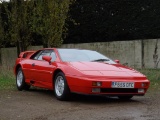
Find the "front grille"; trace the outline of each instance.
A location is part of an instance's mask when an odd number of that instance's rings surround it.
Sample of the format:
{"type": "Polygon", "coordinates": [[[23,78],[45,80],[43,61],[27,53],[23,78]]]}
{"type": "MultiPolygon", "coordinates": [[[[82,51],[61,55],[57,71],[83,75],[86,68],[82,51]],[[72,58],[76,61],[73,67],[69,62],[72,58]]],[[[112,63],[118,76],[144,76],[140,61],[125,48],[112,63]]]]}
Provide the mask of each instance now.
{"type": "Polygon", "coordinates": [[[101,93],[138,93],[138,89],[126,88],[102,88],[101,91],[101,93]]]}

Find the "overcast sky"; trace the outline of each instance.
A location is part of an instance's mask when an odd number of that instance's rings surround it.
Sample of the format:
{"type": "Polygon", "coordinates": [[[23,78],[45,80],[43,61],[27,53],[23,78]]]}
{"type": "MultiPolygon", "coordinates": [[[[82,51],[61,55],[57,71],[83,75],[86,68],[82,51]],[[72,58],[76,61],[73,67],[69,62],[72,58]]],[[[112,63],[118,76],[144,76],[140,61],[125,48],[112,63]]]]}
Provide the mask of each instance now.
{"type": "Polygon", "coordinates": [[[11,1],[9,0],[1,0],[4,1],[11,1]]]}
{"type": "MultiPolygon", "coordinates": [[[[0,2],[3,1],[11,1],[9,0],[0,0],[0,2]]],[[[23,0],[25,1],[27,0],[23,0]]]]}

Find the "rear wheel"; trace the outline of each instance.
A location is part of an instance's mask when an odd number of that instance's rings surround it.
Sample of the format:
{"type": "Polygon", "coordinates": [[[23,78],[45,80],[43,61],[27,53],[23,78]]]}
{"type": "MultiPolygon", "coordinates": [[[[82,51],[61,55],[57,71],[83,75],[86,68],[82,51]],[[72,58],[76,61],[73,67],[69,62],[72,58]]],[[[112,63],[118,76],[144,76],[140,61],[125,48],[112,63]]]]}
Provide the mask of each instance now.
{"type": "Polygon", "coordinates": [[[130,95],[132,96],[118,96],[119,99],[124,100],[128,100],[132,98],[134,96],[130,95]]]}
{"type": "Polygon", "coordinates": [[[64,73],[60,72],[56,75],[55,79],[54,88],[54,90],[56,98],[63,101],[64,100],[68,100],[70,97],[70,93],[71,95],[70,90],[67,83],[64,73]]]}
{"type": "Polygon", "coordinates": [[[28,90],[30,87],[30,85],[27,85],[25,82],[25,77],[21,68],[19,68],[17,72],[16,79],[16,81],[17,89],[20,91],[24,90],[28,90]]]}

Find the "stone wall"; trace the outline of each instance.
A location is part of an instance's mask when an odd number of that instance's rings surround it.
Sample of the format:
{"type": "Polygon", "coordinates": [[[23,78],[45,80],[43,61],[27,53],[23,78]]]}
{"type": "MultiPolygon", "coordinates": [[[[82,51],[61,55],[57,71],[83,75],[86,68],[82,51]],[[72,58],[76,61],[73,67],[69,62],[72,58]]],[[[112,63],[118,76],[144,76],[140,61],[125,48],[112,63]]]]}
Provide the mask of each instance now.
{"type": "MultiPolygon", "coordinates": [[[[86,49],[95,50],[109,57],[114,60],[116,59],[120,60],[121,64],[124,64],[130,66],[130,67],[139,68],[145,67],[146,68],[160,68],[159,61],[160,63],[160,39],[151,39],[149,40],[143,40],[125,41],[108,42],[92,43],[73,44],[64,44],[63,43],[62,48],[73,48],[86,49]]],[[[16,48],[2,48],[1,51],[2,55],[1,53],[2,65],[4,66],[13,67],[17,56],[17,52],[16,48]]],[[[27,49],[29,50],[37,50],[42,48],[42,46],[33,46],[29,48],[27,49]]]]}
{"type": "Polygon", "coordinates": [[[160,68],[160,39],[152,39],[148,40],[143,40],[125,41],[107,42],[96,43],[92,43],[74,44],[66,44],[62,45],[62,47],[67,48],[73,48],[88,49],[95,50],[100,52],[113,59],[113,60],[118,59],[120,60],[121,64],[124,64],[130,66],[130,67],[139,68],[145,67],[146,68],[160,68]]]}
{"type": "MultiPolygon", "coordinates": [[[[1,48],[1,57],[0,55],[2,62],[2,66],[4,67],[13,68],[15,63],[15,61],[18,55],[17,54],[17,48],[15,47],[11,48],[1,48]]],[[[32,46],[28,47],[28,50],[37,50],[42,48],[42,46],[32,46]]]]}
{"type": "Polygon", "coordinates": [[[93,43],[74,44],[66,44],[62,45],[62,47],[67,48],[73,48],[88,49],[95,50],[109,57],[114,60],[116,59],[120,60],[121,63],[132,67],[141,68],[142,66],[142,58],[141,60],[142,53],[141,40],[138,40],[134,41],[126,41],[110,42],[93,43]]]}
{"type": "Polygon", "coordinates": [[[152,40],[148,40],[144,41],[144,66],[147,68],[160,68],[160,62],[159,64],[160,60],[160,39],[156,39],[156,40],[154,39],[152,40]]]}

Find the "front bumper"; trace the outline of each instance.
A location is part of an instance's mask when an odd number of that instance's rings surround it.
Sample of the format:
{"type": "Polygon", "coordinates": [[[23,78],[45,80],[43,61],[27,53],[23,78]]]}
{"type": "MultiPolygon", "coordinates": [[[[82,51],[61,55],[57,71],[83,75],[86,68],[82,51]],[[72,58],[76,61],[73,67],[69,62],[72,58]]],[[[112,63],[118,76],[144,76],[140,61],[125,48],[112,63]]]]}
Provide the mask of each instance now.
{"type": "Polygon", "coordinates": [[[84,94],[90,94],[111,95],[111,96],[118,95],[144,95],[149,87],[150,83],[149,80],[145,79],[146,80],[136,80],[118,79],[105,79],[99,80],[92,78],[86,78],[71,76],[73,77],[67,76],[66,77],[71,93],[72,92],[84,94]],[[112,88],[112,81],[123,82],[134,82],[134,88],[112,88]],[[100,86],[93,86],[92,82],[97,81],[102,82],[102,85],[100,86]],[[145,83],[146,85],[147,86],[142,86],[142,83],[145,83]]]}

